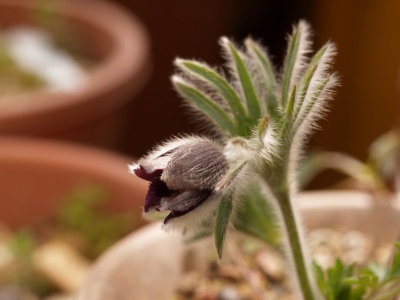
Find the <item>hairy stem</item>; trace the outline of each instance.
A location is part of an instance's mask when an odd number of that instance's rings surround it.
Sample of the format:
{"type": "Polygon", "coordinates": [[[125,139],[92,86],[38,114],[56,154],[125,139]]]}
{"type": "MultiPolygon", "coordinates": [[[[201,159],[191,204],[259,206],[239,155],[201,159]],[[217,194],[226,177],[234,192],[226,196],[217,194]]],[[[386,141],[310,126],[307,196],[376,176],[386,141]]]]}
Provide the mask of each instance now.
{"type": "Polygon", "coordinates": [[[278,212],[281,216],[282,230],[286,239],[284,245],[289,261],[293,266],[295,275],[295,279],[300,290],[303,300],[319,300],[320,297],[316,289],[313,289],[313,278],[309,268],[305,250],[302,243],[302,228],[300,222],[299,224],[298,211],[292,207],[291,191],[289,171],[289,161],[290,151],[282,149],[281,154],[281,159],[277,158],[276,163],[271,167],[276,171],[271,174],[266,170],[264,180],[270,188],[278,207],[278,212]],[[283,156],[287,159],[282,159],[283,156]]]}
{"type": "Polygon", "coordinates": [[[317,299],[313,292],[310,275],[308,271],[306,258],[301,239],[300,233],[298,226],[298,222],[296,219],[295,211],[291,203],[289,195],[287,191],[283,191],[276,195],[278,198],[278,204],[282,217],[283,223],[283,228],[286,234],[287,240],[287,253],[291,258],[298,282],[298,284],[304,299],[309,300],[313,300],[317,299]]]}

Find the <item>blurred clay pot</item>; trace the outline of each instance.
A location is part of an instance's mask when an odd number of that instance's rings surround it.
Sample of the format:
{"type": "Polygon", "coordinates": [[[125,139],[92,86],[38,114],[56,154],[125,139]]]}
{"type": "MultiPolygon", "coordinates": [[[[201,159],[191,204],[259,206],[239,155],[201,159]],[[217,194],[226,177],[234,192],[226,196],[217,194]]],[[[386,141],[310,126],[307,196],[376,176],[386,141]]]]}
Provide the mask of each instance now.
{"type": "Polygon", "coordinates": [[[82,42],[81,48],[97,61],[83,86],[73,93],[36,91],[14,96],[12,105],[3,105],[0,110],[0,133],[11,134],[24,134],[85,142],[91,144],[116,148],[122,143],[121,139],[129,117],[123,108],[142,88],[149,77],[151,68],[150,57],[150,44],[148,35],[143,25],[136,17],[114,4],[99,0],[66,0],[48,1],[14,0],[0,0],[0,28],[5,28],[17,25],[37,25],[38,11],[42,2],[43,9],[50,5],[52,12],[57,18],[61,18],[68,27],[69,32],[77,34],[82,42]]]}
{"type": "Polygon", "coordinates": [[[76,188],[95,185],[104,189],[107,194],[107,205],[104,209],[115,212],[132,212],[140,223],[144,224],[141,217],[143,200],[147,191],[147,183],[128,173],[127,166],[133,159],[101,150],[64,143],[25,138],[2,138],[0,140],[0,184],[1,196],[0,221],[13,228],[25,226],[35,226],[47,221],[57,213],[69,194],[76,188]]]}
{"type": "MultiPolygon", "coordinates": [[[[189,245],[183,245],[180,234],[174,233],[166,233],[161,230],[161,224],[157,223],[147,226],[135,232],[119,242],[109,250],[94,264],[86,282],[80,292],[78,300],[123,300],[134,299],[149,300],[153,299],[162,300],[170,299],[177,286],[183,272],[185,260],[189,254],[191,258],[196,257],[199,266],[206,265],[203,261],[209,257],[203,254],[213,246],[209,238],[189,245]]],[[[400,204],[396,202],[391,204],[387,203],[378,203],[368,195],[360,192],[344,191],[323,191],[321,192],[305,192],[300,195],[299,204],[303,217],[307,229],[328,228],[359,230],[372,236],[379,242],[393,242],[397,237],[400,226],[400,204]]]]}

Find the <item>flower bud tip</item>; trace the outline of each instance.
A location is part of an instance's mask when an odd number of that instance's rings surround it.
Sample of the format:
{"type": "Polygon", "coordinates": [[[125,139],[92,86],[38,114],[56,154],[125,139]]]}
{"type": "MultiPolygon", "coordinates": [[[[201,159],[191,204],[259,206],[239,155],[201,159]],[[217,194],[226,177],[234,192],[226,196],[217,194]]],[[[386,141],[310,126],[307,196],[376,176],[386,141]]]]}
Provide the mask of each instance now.
{"type": "Polygon", "coordinates": [[[133,174],[135,174],[135,171],[139,169],[140,167],[140,165],[136,163],[134,164],[128,165],[129,172],[133,174]]]}

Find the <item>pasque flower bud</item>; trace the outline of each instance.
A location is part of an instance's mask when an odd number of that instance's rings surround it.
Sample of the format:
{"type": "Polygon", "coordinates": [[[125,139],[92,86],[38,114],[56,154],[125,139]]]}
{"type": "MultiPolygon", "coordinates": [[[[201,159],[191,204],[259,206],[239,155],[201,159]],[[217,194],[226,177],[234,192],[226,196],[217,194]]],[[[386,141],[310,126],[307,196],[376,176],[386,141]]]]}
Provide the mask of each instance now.
{"type": "Polygon", "coordinates": [[[145,201],[144,212],[147,213],[153,210],[162,211],[171,211],[164,221],[164,225],[177,218],[187,214],[193,212],[207,200],[213,201],[213,195],[216,185],[229,170],[229,165],[222,152],[219,145],[209,139],[198,137],[188,137],[186,138],[176,139],[158,147],[152,152],[130,167],[131,172],[143,179],[150,181],[149,189],[145,201]]]}

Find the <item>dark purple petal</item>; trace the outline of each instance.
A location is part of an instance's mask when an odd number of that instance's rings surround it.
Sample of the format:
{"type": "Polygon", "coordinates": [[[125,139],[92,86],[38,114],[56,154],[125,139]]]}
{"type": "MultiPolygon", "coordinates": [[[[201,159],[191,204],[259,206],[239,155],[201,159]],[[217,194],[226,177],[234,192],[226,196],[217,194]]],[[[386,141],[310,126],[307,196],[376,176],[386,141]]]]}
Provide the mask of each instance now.
{"type": "Polygon", "coordinates": [[[163,201],[168,201],[168,208],[171,212],[164,220],[164,225],[174,218],[182,216],[191,211],[201,204],[208,198],[209,198],[213,190],[188,190],[174,197],[168,198],[163,201]]]}
{"type": "Polygon", "coordinates": [[[162,169],[157,169],[150,173],[148,173],[142,165],[139,165],[139,168],[138,168],[134,170],[135,175],[145,180],[150,181],[151,181],[156,178],[160,178],[161,175],[163,171],[162,169]]]}
{"type": "Polygon", "coordinates": [[[155,210],[159,210],[160,205],[161,201],[162,198],[171,197],[174,192],[174,191],[170,190],[162,180],[158,177],[159,178],[154,178],[150,183],[148,192],[146,196],[144,209],[145,213],[155,209],[155,210]]]}
{"type": "Polygon", "coordinates": [[[163,223],[166,224],[171,220],[178,217],[182,216],[189,212],[191,210],[189,210],[185,212],[173,211],[171,211],[164,220],[163,223]]]}

